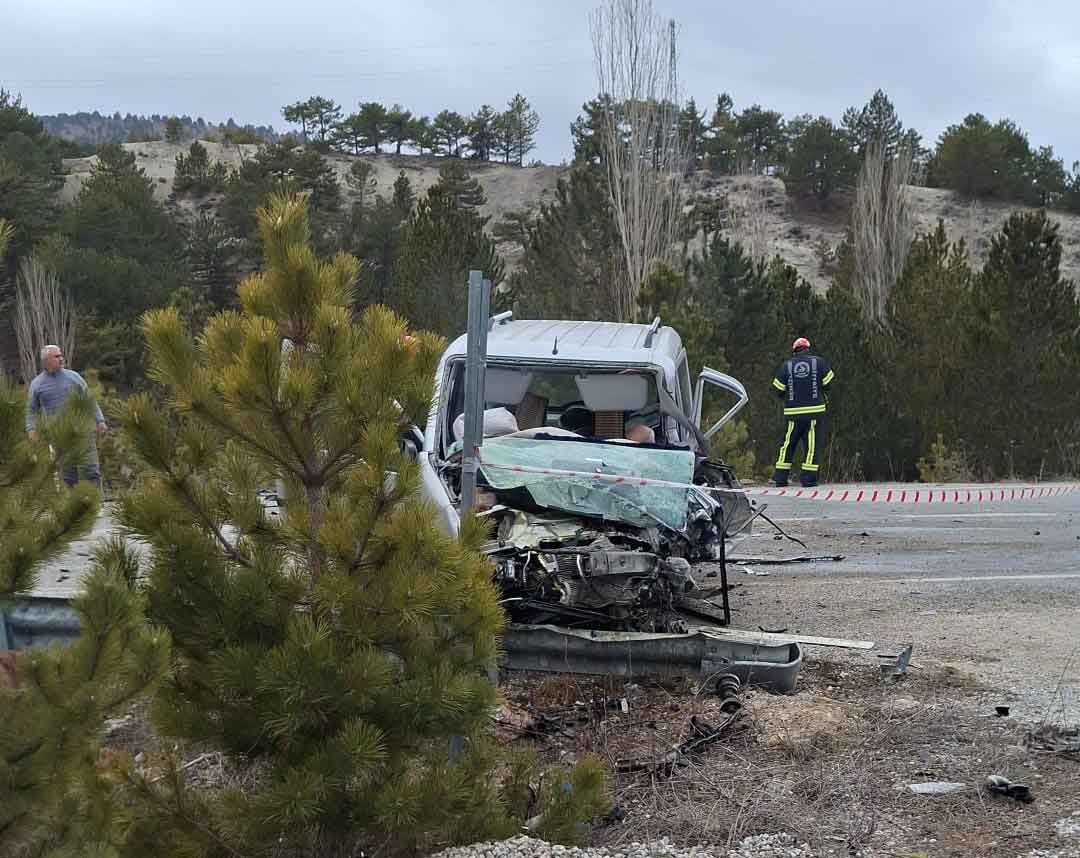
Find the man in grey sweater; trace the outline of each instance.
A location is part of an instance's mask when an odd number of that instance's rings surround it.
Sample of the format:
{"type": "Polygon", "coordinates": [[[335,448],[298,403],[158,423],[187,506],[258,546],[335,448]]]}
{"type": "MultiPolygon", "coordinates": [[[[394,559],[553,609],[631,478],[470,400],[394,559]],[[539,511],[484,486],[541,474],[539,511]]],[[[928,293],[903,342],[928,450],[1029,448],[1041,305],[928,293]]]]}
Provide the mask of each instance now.
{"type": "MultiPolygon", "coordinates": [[[[39,412],[51,417],[62,409],[72,388],[77,386],[86,391],[87,385],[81,375],[64,367],[63,351],[57,345],[46,345],[41,352],[43,371],[30,383],[26,419],[26,429],[32,442],[37,436],[36,427],[39,412]]],[[[81,478],[101,487],[100,469],[96,445],[92,435],[86,461],[79,467],[74,466],[66,470],[63,476],[66,484],[73,487],[81,478]]],[[[107,432],[107,424],[99,406],[95,402],[94,406],[97,435],[107,432]]]]}

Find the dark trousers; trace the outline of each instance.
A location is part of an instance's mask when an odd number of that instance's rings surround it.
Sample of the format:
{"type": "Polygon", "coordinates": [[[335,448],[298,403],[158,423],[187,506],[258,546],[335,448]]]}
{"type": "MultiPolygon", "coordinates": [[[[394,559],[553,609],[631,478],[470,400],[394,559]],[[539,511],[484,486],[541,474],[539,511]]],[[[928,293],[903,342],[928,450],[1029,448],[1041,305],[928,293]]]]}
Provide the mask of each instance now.
{"type": "Polygon", "coordinates": [[[787,485],[794,453],[801,442],[805,444],[805,453],[800,469],[802,487],[816,486],[818,482],[820,452],[823,436],[824,414],[815,414],[788,418],[783,442],[776,462],[773,480],[778,487],[787,485]]]}
{"type": "Polygon", "coordinates": [[[63,475],[64,482],[69,488],[75,486],[78,482],[83,481],[93,483],[98,489],[102,488],[100,469],[98,463],[91,463],[77,466],[73,466],[64,470],[63,475]]]}

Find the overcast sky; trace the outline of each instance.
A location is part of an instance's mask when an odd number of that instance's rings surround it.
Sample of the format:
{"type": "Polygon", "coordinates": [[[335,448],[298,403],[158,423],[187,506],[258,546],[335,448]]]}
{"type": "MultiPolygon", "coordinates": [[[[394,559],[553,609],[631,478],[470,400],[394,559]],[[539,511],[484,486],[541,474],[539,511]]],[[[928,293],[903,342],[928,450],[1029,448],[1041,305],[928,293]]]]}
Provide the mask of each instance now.
{"type": "MultiPolygon", "coordinates": [[[[280,106],[316,94],[331,97],[351,110],[361,101],[398,102],[417,113],[431,115],[446,107],[467,114],[486,102],[500,108],[520,90],[542,117],[536,157],[554,164],[570,155],[569,124],[596,89],[587,19],[592,0],[518,3],[465,0],[359,2],[251,0],[97,0],[92,4],[70,0],[0,0],[0,19],[5,21],[0,86],[22,93],[31,110],[43,114],[85,111],[178,114],[284,127],[280,106]]],[[[944,127],[977,110],[992,119],[1009,116],[1028,132],[1032,145],[1052,145],[1068,166],[1080,156],[1080,8],[1078,0],[982,0],[755,0],[654,0],[658,14],[676,19],[680,28],[680,76],[683,92],[710,110],[719,91],[731,92],[738,110],[754,102],[785,113],[825,114],[837,120],[845,107],[864,104],[877,87],[885,88],[905,122],[932,143],[944,127]]]]}

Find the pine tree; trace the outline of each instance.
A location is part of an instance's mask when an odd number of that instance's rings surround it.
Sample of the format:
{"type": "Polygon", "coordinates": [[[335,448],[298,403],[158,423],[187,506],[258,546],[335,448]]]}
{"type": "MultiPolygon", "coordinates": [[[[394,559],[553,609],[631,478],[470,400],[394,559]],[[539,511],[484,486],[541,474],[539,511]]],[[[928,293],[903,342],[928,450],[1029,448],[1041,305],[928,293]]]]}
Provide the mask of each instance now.
{"type": "Polygon", "coordinates": [[[785,127],[782,113],[766,110],[757,104],[753,104],[738,115],[735,120],[735,129],[740,142],[740,147],[750,160],[754,173],[764,173],[770,167],[776,166],[784,162],[785,148],[785,127]]]}
{"type": "Polygon", "coordinates": [[[512,135],[513,157],[519,167],[524,165],[525,156],[535,147],[535,136],[540,124],[539,116],[536,111],[532,109],[527,99],[518,92],[511,100],[506,111],[512,135]]]}
{"type": "Polygon", "coordinates": [[[441,148],[445,156],[458,158],[461,154],[461,142],[467,132],[467,122],[458,112],[443,110],[435,118],[432,125],[432,132],[436,148],[441,148]]]}
{"type": "Polygon", "coordinates": [[[339,122],[342,116],[342,108],[331,99],[318,96],[313,96],[305,102],[304,109],[310,127],[313,133],[317,133],[317,147],[324,150],[329,147],[334,126],[339,122]]]}
{"type": "Polygon", "coordinates": [[[114,144],[101,147],[88,179],[62,217],[61,235],[45,241],[41,256],[57,274],[81,311],[91,310],[110,320],[132,319],[147,308],[163,304],[182,281],[182,234],[167,209],[154,197],[154,184],[137,164],[135,155],[114,144]]]}
{"type": "Polygon", "coordinates": [[[363,147],[372,149],[375,154],[381,153],[381,145],[387,133],[388,112],[382,104],[375,102],[361,103],[358,116],[361,130],[363,147]]]}
{"type": "Polygon", "coordinates": [[[335,146],[339,149],[358,156],[364,144],[365,125],[359,113],[353,113],[344,118],[334,126],[332,137],[335,146]]]}
{"type": "Polygon", "coordinates": [[[311,218],[315,226],[316,244],[322,248],[335,248],[340,225],[341,191],[336,172],[318,152],[287,139],[261,148],[254,157],[244,162],[238,171],[231,174],[220,210],[222,219],[235,234],[246,241],[248,254],[257,259],[258,233],[254,212],[264,204],[270,193],[284,189],[309,192],[310,196],[311,218]]]}
{"type": "Polygon", "coordinates": [[[1062,159],[1055,156],[1053,147],[1045,145],[1032,153],[1029,171],[1032,187],[1031,194],[1034,201],[1040,206],[1045,208],[1057,204],[1066,192],[1068,177],[1062,159]]]}
{"type": "Polygon", "coordinates": [[[935,186],[948,188],[968,197],[1021,200],[1034,202],[1032,184],[1029,176],[1032,156],[1026,135],[1009,119],[992,124],[982,114],[967,115],[961,124],[948,126],[939,138],[937,148],[928,167],[928,182],[935,186]]]}
{"type": "Polygon", "coordinates": [[[467,303],[467,274],[470,269],[482,270],[495,285],[502,281],[503,265],[495,249],[495,243],[485,232],[486,218],[481,218],[469,207],[460,205],[451,190],[443,183],[436,183],[418,204],[407,222],[400,252],[396,260],[391,306],[413,322],[448,336],[455,336],[465,330],[467,303]]]}
{"type": "Polygon", "coordinates": [[[355,246],[359,237],[364,230],[367,213],[376,197],[377,183],[374,166],[367,161],[357,160],[350,165],[349,172],[346,176],[346,183],[355,196],[352,205],[349,215],[349,229],[352,236],[351,246],[355,246]]]}
{"type": "Polygon", "coordinates": [[[886,158],[891,160],[895,155],[904,137],[904,129],[893,104],[883,90],[877,89],[868,103],[861,108],[850,107],[843,113],[841,125],[848,135],[855,153],[861,158],[872,144],[876,144],[882,149],[886,158]]]}
{"type": "MultiPolygon", "coordinates": [[[[602,166],[603,162],[603,151],[598,138],[602,131],[605,112],[613,109],[610,96],[602,95],[582,105],[583,114],[579,115],[571,125],[571,134],[574,145],[574,163],[580,165],[602,166]]],[[[509,159],[509,146],[505,157],[509,159]]]]}
{"type": "Polygon", "coordinates": [[[395,144],[395,154],[400,156],[402,146],[413,140],[413,132],[414,118],[411,112],[405,109],[400,104],[394,104],[387,113],[385,126],[387,139],[395,144]]]}
{"type": "Polygon", "coordinates": [[[479,181],[470,174],[463,162],[456,160],[451,160],[441,166],[439,172],[439,178],[436,186],[447,193],[451,197],[458,208],[469,210],[482,206],[487,202],[479,181]]]}
{"type": "Polygon", "coordinates": [[[696,103],[692,97],[680,114],[679,123],[679,131],[686,144],[689,170],[697,169],[705,156],[705,112],[698,112],[696,103]]]}
{"type": "Polygon", "coordinates": [[[197,196],[204,196],[210,193],[223,191],[228,176],[226,166],[219,161],[211,161],[206,147],[196,140],[191,144],[187,156],[182,152],[176,155],[173,187],[175,194],[182,195],[190,193],[197,196]]]}
{"type": "Polygon", "coordinates": [[[301,125],[302,142],[307,143],[309,139],[309,132],[312,127],[313,117],[309,101],[299,101],[289,105],[283,106],[281,110],[284,119],[288,122],[301,125]]]}
{"type": "Polygon", "coordinates": [[[29,252],[55,225],[59,209],[56,191],[64,185],[61,146],[45,132],[43,124],[23,103],[21,99],[0,87],[0,218],[6,218],[16,229],[11,241],[14,252],[21,255],[29,252]]]}
{"type": "Polygon", "coordinates": [[[496,152],[501,156],[504,164],[509,164],[513,155],[516,137],[514,116],[508,111],[504,111],[497,116],[495,123],[496,152]]]}
{"type": "Polygon", "coordinates": [[[181,121],[178,117],[170,117],[165,124],[165,129],[164,138],[166,142],[174,144],[180,143],[183,129],[181,121]]]}
{"type": "Polygon", "coordinates": [[[403,216],[407,216],[411,211],[416,201],[416,196],[413,190],[410,182],[404,171],[402,170],[395,181],[393,187],[393,203],[403,216]]]}
{"type": "Polygon", "coordinates": [[[740,166],[740,160],[743,156],[742,142],[739,136],[732,97],[727,93],[723,93],[718,96],[714,112],[709,124],[709,138],[705,146],[710,168],[715,174],[728,175],[736,173],[740,166]]]}
{"type": "Polygon", "coordinates": [[[833,192],[850,187],[856,178],[857,162],[842,131],[836,128],[828,117],[799,117],[790,125],[795,131],[783,173],[783,179],[788,193],[794,196],[814,196],[820,204],[827,200],[833,192]]]}
{"type": "Polygon", "coordinates": [[[186,249],[187,262],[191,277],[191,283],[199,297],[215,308],[222,308],[232,303],[235,297],[236,265],[234,258],[234,247],[237,242],[218,219],[205,212],[199,214],[189,228],[186,249]]]}
{"type": "Polygon", "coordinates": [[[409,136],[407,142],[411,142],[418,149],[418,154],[423,155],[426,148],[434,153],[436,145],[431,119],[425,115],[413,119],[409,127],[409,136]]]}
{"type": "Polygon", "coordinates": [[[198,342],[188,337],[174,309],[154,311],[144,321],[154,375],[171,393],[168,413],[144,396],[132,401],[123,426],[150,472],[123,504],[121,519],[151,547],[146,586],[149,617],[173,636],[171,679],[157,695],[154,721],[165,734],[198,739],[241,767],[257,760],[258,791],[196,795],[175,772],[156,782],[127,771],[129,824],[125,856],[219,854],[318,856],[405,852],[508,831],[481,731],[495,696],[486,676],[501,619],[487,565],[477,551],[486,534],[474,519],[465,518],[460,539],[445,535],[418,494],[418,470],[397,444],[410,415],[425,415],[442,342],[428,333],[406,340],[406,324],[384,308],[370,308],[356,321],[349,311],[359,264],[351,255],[320,261],[310,248],[304,199],[276,194],[258,216],[267,266],[240,287],[241,310],[215,316],[198,342]],[[276,523],[261,506],[256,491],[276,480],[284,484],[284,511],[276,523]],[[463,753],[449,761],[448,738],[466,736],[463,753]]]}
{"type": "MultiPolygon", "coordinates": [[[[131,558],[121,546],[99,551],[81,596],[72,603],[80,616],[83,634],[70,648],[31,649],[20,653],[15,665],[17,685],[0,690],[0,854],[14,858],[51,854],[96,854],[111,841],[110,789],[97,774],[96,736],[106,718],[148,688],[162,675],[168,638],[145,628],[141,604],[130,581],[131,558]]],[[[92,402],[86,394],[74,393],[61,413],[39,421],[37,438],[30,440],[24,430],[26,391],[13,386],[0,373],[0,598],[32,589],[38,564],[61,553],[71,541],[88,532],[98,513],[100,499],[96,488],[84,482],[69,490],[57,478],[56,470],[78,463],[85,454],[93,423],[92,402]],[[57,461],[50,454],[50,446],[61,453],[57,461]]]]}
{"type": "Polygon", "coordinates": [[[1038,475],[1053,466],[1056,453],[1055,433],[1062,432],[1075,418],[1080,402],[1076,380],[1080,365],[1080,311],[1074,284],[1059,274],[1062,249],[1058,223],[1051,222],[1044,211],[1014,213],[993,240],[989,256],[972,289],[970,337],[967,370],[984,367],[992,376],[993,384],[967,382],[958,393],[971,415],[967,436],[981,462],[999,476],[1018,474],[1038,475]]]}
{"type": "Polygon", "coordinates": [[[472,151],[472,158],[483,161],[491,160],[497,141],[496,125],[499,114],[489,105],[484,104],[468,121],[468,127],[469,147],[472,151]]]}
{"type": "Polygon", "coordinates": [[[603,175],[596,169],[580,166],[573,169],[567,179],[559,179],[552,202],[542,204],[534,222],[527,227],[520,264],[510,279],[508,291],[499,297],[505,307],[531,318],[573,319],[614,319],[617,296],[619,239],[611,212],[603,175]]]}

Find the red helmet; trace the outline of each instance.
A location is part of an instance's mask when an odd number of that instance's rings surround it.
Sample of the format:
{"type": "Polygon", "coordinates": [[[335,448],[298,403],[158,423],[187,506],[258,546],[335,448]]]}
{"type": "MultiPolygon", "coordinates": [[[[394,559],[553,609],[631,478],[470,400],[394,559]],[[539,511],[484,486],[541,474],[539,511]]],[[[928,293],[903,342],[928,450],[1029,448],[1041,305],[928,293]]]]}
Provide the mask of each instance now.
{"type": "Polygon", "coordinates": [[[803,349],[809,349],[811,346],[810,341],[804,337],[799,337],[792,343],[792,353],[803,349]]]}

